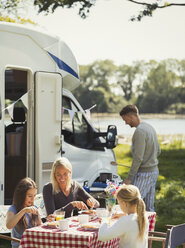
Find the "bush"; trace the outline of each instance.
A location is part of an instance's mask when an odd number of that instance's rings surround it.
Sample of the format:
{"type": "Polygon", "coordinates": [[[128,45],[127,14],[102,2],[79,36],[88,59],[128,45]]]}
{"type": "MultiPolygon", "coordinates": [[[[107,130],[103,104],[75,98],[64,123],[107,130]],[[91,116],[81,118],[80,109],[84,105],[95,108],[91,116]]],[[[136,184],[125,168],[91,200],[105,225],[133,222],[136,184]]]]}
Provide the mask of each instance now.
{"type": "Polygon", "coordinates": [[[170,106],[165,112],[169,114],[185,114],[185,103],[177,103],[170,105],[170,106]]]}
{"type": "Polygon", "coordinates": [[[161,183],[159,191],[157,188],[156,193],[155,209],[157,213],[157,218],[156,229],[159,230],[165,230],[164,228],[166,224],[179,224],[184,222],[185,218],[185,207],[184,209],[185,203],[185,182],[177,181],[173,181],[167,182],[165,181],[161,183]]]}

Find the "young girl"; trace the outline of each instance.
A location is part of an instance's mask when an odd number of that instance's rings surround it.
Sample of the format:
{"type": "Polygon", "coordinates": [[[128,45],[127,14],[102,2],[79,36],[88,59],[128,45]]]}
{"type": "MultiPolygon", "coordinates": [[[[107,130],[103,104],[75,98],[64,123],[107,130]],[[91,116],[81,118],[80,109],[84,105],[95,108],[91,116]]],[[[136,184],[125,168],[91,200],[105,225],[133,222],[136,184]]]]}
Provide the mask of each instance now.
{"type": "Polygon", "coordinates": [[[98,235],[98,239],[102,241],[106,241],[115,238],[120,237],[120,247],[129,248],[148,248],[148,224],[147,220],[145,216],[145,204],[141,198],[140,193],[137,187],[133,185],[126,185],[124,184],[118,189],[117,194],[117,199],[121,209],[125,215],[122,215],[116,223],[109,227],[108,227],[107,223],[103,223],[100,228],[98,235]]]}
{"type": "MultiPolygon", "coordinates": [[[[25,229],[42,224],[42,222],[37,209],[33,204],[34,204],[34,199],[37,193],[37,187],[35,183],[32,179],[27,177],[27,178],[22,179],[18,184],[15,190],[13,198],[13,204],[9,209],[7,213],[6,224],[6,225],[8,229],[12,229],[11,234],[12,237],[16,238],[21,239],[23,233],[25,229]]],[[[12,241],[12,248],[15,248],[19,246],[19,243],[17,242],[12,241]]]]}

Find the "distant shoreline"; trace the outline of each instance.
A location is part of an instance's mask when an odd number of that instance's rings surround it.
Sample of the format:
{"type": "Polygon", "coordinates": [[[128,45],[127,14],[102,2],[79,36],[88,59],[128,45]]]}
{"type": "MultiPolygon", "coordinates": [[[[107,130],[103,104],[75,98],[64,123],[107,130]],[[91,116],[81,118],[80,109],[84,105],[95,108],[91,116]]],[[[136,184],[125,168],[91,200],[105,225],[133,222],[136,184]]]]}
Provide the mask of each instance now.
{"type": "MultiPolygon", "coordinates": [[[[174,114],[175,115],[169,114],[156,114],[152,113],[150,114],[140,114],[141,120],[142,118],[145,119],[185,119],[185,115],[179,114],[180,115],[174,114]]],[[[91,117],[92,119],[96,119],[97,117],[100,118],[100,117],[104,119],[121,118],[119,114],[120,113],[91,113],[91,117]]]]}
{"type": "MultiPolygon", "coordinates": [[[[183,134],[173,134],[169,135],[163,134],[157,134],[158,138],[161,142],[161,144],[165,144],[174,143],[174,142],[179,140],[180,141],[185,145],[185,135],[183,134]]],[[[130,134],[124,134],[122,135],[118,135],[118,144],[126,144],[131,145],[132,135],[130,134]]]]}

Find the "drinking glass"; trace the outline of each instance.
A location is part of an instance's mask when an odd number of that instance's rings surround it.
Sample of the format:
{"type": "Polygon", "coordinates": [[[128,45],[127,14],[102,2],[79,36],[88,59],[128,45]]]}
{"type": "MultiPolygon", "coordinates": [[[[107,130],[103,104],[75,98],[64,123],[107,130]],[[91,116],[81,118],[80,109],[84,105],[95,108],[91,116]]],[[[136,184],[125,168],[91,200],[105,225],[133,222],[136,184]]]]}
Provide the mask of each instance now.
{"type": "Polygon", "coordinates": [[[55,212],[54,210],[54,213],[56,221],[61,220],[59,219],[64,219],[65,215],[65,211],[60,210],[56,210],[55,212]]]}
{"type": "Polygon", "coordinates": [[[114,198],[107,198],[105,199],[106,203],[106,209],[108,210],[109,216],[111,216],[113,212],[114,207],[116,204],[116,199],[114,198]]]}

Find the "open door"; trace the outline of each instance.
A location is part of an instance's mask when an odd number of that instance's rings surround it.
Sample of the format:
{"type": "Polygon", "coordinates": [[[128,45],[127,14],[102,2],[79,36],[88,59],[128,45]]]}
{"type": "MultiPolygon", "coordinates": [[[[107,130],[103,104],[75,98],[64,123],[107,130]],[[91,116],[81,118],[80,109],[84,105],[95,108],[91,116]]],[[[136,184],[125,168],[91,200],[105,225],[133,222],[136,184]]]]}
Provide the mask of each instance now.
{"type": "Polygon", "coordinates": [[[23,95],[28,97],[27,93],[28,91],[28,72],[25,70],[6,68],[4,75],[5,81],[5,90],[4,94],[5,98],[4,119],[4,176],[4,196],[5,200],[4,203],[8,205],[12,204],[12,200],[14,191],[16,186],[20,180],[28,175],[27,172],[27,125],[28,127],[27,118],[28,111],[29,111],[22,100],[23,95]]]}
{"type": "Polygon", "coordinates": [[[57,73],[37,72],[35,75],[35,171],[36,181],[38,186],[39,192],[41,192],[44,184],[50,180],[50,174],[53,162],[56,158],[60,156],[61,130],[61,112],[62,108],[61,104],[62,96],[62,79],[61,75],[57,73]]]}
{"type": "MultiPolygon", "coordinates": [[[[2,117],[2,108],[1,106],[3,106],[3,102],[1,102],[2,100],[2,92],[0,91],[0,109],[1,113],[0,126],[0,166],[1,170],[0,179],[0,205],[4,204],[4,141],[3,137],[4,133],[4,125],[2,117]]],[[[3,78],[3,82],[4,80],[3,75],[1,69],[0,72],[0,77],[3,78]]],[[[1,81],[0,79],[0,83],[1,85],[1,81]]]]}

